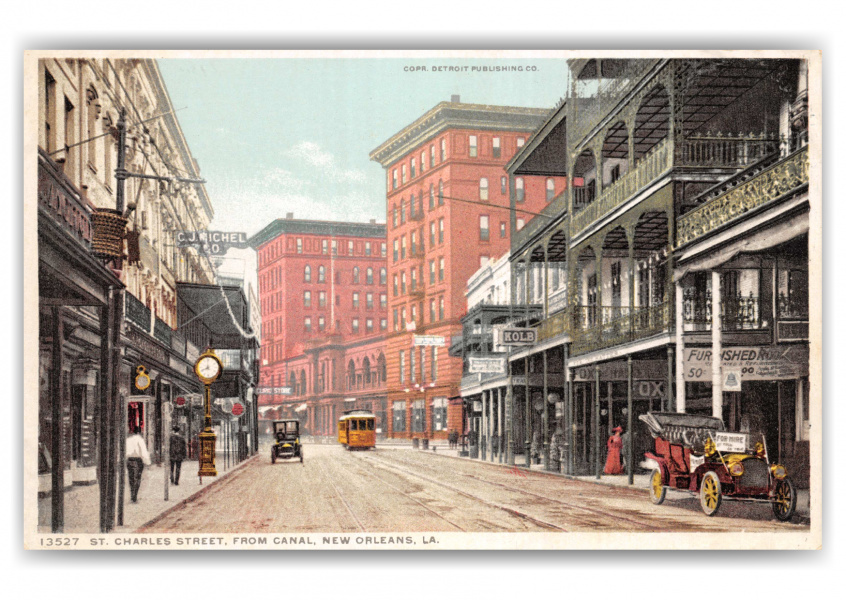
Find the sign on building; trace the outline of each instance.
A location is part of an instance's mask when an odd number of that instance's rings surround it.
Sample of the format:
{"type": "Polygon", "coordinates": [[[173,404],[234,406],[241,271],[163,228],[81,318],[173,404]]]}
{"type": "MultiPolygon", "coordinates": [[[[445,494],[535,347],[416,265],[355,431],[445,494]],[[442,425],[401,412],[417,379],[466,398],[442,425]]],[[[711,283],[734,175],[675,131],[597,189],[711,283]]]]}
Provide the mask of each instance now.
{"type": "Polygon", "coordinates": [[[469,373],[477,373],[502,374],[506,373],[507,367],[505,357],[469,357],[469,373]]]}
{"type": "Polygon", "coordinates": [[[176,243],[179,248],[195,247],[200,249],[203,253],[214,255],[224,255],[231,247],[240,248],[248,248],[247,234],[243,232],[201,231],[180,231],[176,233],[176,243]]]}
{"type": "Polygon", "coordinates": [[[516,346],[534,346],[537,342],[537,330],[533,328],[503,328],[501,331],[501,342],[503,345],[516,346]]]}
{"type": "Polygon", "coordinates": [[[445,336],[425,336],[413,335],[413,346],[436,346],[440,347],[445,345],[445,336]]]}
{"type": "MultiPolygon", "coordinates": [[[[806,345],[775,345],[771,346],[737,347],[724,348],[721,353],[721,365],[724,378],[723,384],[726,391],[730,391],[725,380],[729,373],[739,374],[739,381],[750,380],[789,380],[808,376],[809,351],[806,345]]],[[[683,357],[684,365],[683,374],[685,381],[712,381],[712,350],[708,348],[685,348],[683,357]]],[[[739,387],[733,389],[738,391],[739,387]]]]}
{"type": "Polygon", "coordinates": [[[293,391],[292,387],[288,386],[289,387],[259,387],[255,388],[255,393],[258,395],[292,395],[293,391]]]}

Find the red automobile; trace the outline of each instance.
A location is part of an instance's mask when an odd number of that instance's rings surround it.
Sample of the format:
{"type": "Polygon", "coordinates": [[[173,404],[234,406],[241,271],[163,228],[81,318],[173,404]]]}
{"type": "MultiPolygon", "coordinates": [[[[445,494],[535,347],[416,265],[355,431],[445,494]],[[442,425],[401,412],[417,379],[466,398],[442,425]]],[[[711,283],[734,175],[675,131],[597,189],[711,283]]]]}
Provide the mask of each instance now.
{"type": "Polygon", "coordinates": [[[655,440],[655,452],[644,455],[658,466],[651,472],[649,489],[652,502],[657,505],[663,503],[668,488],[687,491],[698,495],[703,512],[710,517],[717,513],[723,500],[769,503],[777,519],[787,522],[794,515],[796,506],[796,490],[783,465],[769,462],[764,435],[726,431],[723,422],[718,418],[677,413],[655,413],[649,412],[639,417],[649,428],[655,440]]]}

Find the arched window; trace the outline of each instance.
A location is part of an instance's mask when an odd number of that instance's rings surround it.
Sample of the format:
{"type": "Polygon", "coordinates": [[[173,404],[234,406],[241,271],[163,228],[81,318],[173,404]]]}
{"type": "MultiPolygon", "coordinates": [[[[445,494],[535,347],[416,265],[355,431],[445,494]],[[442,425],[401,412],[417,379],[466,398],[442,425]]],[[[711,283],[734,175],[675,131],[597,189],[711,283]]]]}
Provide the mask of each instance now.
{"type": "Polygon", "coordinates": [[[415,215],[416,211],[415,196],[413,193],[410,198],[409,209],[410,217],[413,219],[415,215]]]}
{"type": "Polygon", "coordinates": [[[304,269],[304,281],[307,282],[311,282],[311,267],[307,264],[304,269]]]}
{"type": "Polygon", "coordinates": [[[356,379],[355,366],[355,362],[351,359],[348,364],[347,380],[348,384],[348,389],[352,390],[354,387],[356,379]]]}
{"type": "Polygon", "coordinates": [[[369,286],[373,284],[373,269],[368,267],[366,273],[366,282],[369,286]]]}
{"type": "Polygon", "coordinates": [[[325,267],[321,265],[318,269],[318,282],[321,283],[325,283],[325,267]]]}
{"type": "Polygon", "coordinates": [[[479,198],[484,201],[488,200],[489,195],[488,192],[488,178],[480,178],[479,191],[479,198]]]}
{"type": "Polygon", "coordinates": [[[395,203],[393,204],[392,205],[392,226],[395,227],[397,226],[397,208],[395,203]]]}
{"type": "Polygon", "coordinates": [[[438,205],[443,205],[444,203],[444,194],[443,181],[439,179],[438,194],[438,205]]]}
{"type": "Polygon", "coordinates": [[[380,269],[380,284],[383,285],[387,285],[387,269],[383,267],[383,268],[380,269]]]}

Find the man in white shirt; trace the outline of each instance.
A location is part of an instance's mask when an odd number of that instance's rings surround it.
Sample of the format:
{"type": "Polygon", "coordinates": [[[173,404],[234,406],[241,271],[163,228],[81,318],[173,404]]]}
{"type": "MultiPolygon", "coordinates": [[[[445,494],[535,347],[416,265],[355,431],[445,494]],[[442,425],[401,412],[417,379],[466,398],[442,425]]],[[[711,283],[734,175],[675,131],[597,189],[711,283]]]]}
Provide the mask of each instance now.
{"type": "Polygon", "coordinates": [[[152,463],[144,440],[142,436],[140,427],[134,426],[132,435],[126,439],[126,448],[127,468],[130,490],[131,502],[137,503],[138,492],[140,487],[141,478],[144,466],[152,463]]]}

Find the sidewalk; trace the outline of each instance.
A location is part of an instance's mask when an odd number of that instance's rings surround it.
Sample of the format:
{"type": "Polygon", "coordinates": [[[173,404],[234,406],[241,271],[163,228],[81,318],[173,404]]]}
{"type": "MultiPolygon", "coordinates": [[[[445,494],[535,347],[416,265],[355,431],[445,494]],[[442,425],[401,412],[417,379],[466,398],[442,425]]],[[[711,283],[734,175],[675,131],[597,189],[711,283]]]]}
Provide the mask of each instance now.
{"type": "MultiPolygon", "coordinates": [[[[169,467],[153,465],[144,468],[137,503],[130,502],[129,482],[125,475],[124,484],[124,525],[115,527],[112,533],[124,533],[134,531],[159,515],[186,500],[203,489],[223,479],[250,461],[252,457],[225,470],[223,468],[223,454],[219,452],[216,458],[218,477],[204,477],[201,485],[197,476],[198,466],[197,461],[183,461],[179,486],[168,485],[168,500],[164,501],[164,487],[165,477],[169,475],[169,467]]],[[[65,491],[64,498],[64,533],[99,533],[99,485],[95,484],[88,486],[75,486],[65,491]]],[[[51,528],[51,499],[49,495],[38,499],[39,514],[38,529],[39,533],[49,533],[51,528]]]]}
{"type": "MultiPolygon", "coordinates": [[[[650,473],[644,473],[634,474],[633,485],[628,486],[628,477],[624,475],[602,475],[601,479],[596,479],[595,475],[579,476],[573,476],[551,471],[543,471],[543,464],[532,464],[529,470],[555,476],[613,487],[648,490],[650,473]]],[[[423,453],[440,455],[510,468],[515,468],[526,470],[524,454],[515,455],[515,463],[513,467],[508,465],[504,462],[500,463],[497,455],[493,461],[488,453],[487,460],[473,459],[468,456],[461,456],[460,448],[451,450],[446,442],[442,444],[437,442],[433,446],[431,440],[429,450],[415,450],[423,453]]],[[[810,495],[808,489],[797,489],[796,519],[810,522],[810,495]]],[[[414,450],[410,440],[390,440],[383,443],[377,443],[377,447],[384,447],[414,450]]],[[[693,498],[689,493],[678,491],[668,490],[668,497],[693,498]]]]}

